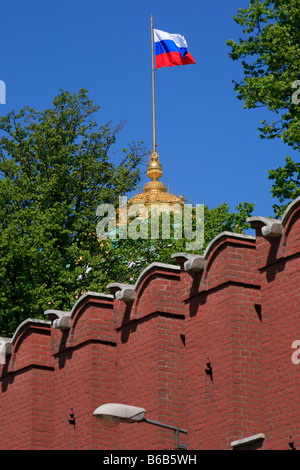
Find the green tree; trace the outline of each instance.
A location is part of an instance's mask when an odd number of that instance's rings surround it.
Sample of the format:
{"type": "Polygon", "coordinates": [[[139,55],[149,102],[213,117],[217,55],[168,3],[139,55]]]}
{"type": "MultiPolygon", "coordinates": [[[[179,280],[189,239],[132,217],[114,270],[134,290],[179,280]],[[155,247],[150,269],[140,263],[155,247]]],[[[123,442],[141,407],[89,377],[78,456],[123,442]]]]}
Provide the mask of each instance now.
{"type": "Polygon", "coordinates": [[[109,156],[123,123],[112,128],[110,123],[100,126],[92,119],[99,108],[88,98],[86,90],[80,90],[77,95],[60,90],[53,102],[53,108],[40,112],[26,107],[17,114],[14,110],[0,120],[0,202],[0,330],[2,335],[10,335],[23,319],[30,317],[41,317],[47,308],[69,309],[82,291],[97,289],[108,280],[107,273],[103,272],[101,261],[105,255],[105,246],[98,241],[94,231],[97,223],[96,209],[99,204],[107,202],[117,205],[119,195],[126,194],[135,188],[140,179],[140,163],[145,154],[142,143],[132,143],[127,150],[123,150],[121,161],[114,163],[109,156]]]}
{"type": "MultiPolygon", "coordinates": [[[[234,82],[234,88],[237,92],[238,98],[244,102],[244,108],[254,108],[263,107],[271,111],[270,116],[274,115],[274,119],[270,122],[263,120],[259,129],[261,137],[269,139],[279,138],[295,150],[300,150],[300,112],[298,94],[300,82],[299,64],[300,60],[300,17],[299,0],[251,0],[248,8],[239,10],[234,19],[237,24],[241,26],[243,35],[237,43],[233,40],[226,41],[231,50],[229,55],[232,60],[240,60],[243,68],[244,78],[239,82],[234,82]]],[[[272,195],[279,198],[280,203],[291,199],[299,195],[299,166],[288,157],[286,167],[270,171],[269,178],[275,181],[272,190],[272,195]]],[[[286,206],[274,205],[275,214],[279,216],[286,206]]]]}
{"type": "Polygon", "coordinates": [[[291,157],[287,156],[285,159],[286,164],[285,165],[274,170],[269,170],[269,179],[274,180],[271,190],[272,196],[278,198],[279,204],[274,204],[273,207],[276,217],[279,218],[283,213],[288,205],[290,201],[300,196],[300,163],[293,161],[291,157]]]}

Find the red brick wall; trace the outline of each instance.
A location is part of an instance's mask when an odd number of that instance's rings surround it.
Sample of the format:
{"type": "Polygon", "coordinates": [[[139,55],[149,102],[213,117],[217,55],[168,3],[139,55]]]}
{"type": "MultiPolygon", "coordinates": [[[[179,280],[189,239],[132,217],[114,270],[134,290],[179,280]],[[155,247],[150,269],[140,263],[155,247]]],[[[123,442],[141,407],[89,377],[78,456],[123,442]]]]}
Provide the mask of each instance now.
{"type": "Polygon", "coordinates": [[[264,236],[265,219],[253,218],[251,223],[256,235],[251,237],[225,233],[215,239],[204,254],[205,266],[202,272],[185,272],[183,265],[177,266],[154,264],[145,269],[134,286],[135,299],[127,303],[110,295],[88,293],[82,296],[67,315],[71,328],[60,331],[54,322],[63,312],[48,312],[48,321],[28,320],[19,326],[11,340],[13,352],[0,367],[1,394],[0,403],[0,449],[149,449],[174,450],[174,432],[145,423],[123,424],[107,429],[91,415],[99,405],[112,401],[145,407],[148,419],[187,429],[188,435],[180,434],[180,444],[187,444],[188,449],[232,449],[232,442],[262,433],[266,436],[256,447],[264,449],[288,449],[290,440],[300,449],[300,419],[298,400],[300,366],[292,363],[292,342],[300,339],[300,199],[293,202],[282,220],[283,233],[280,237],[264,236]]]}
{"type": "Polygon", "coordinates": [[[54,409],[54,425],[55,429],[54,442],[54,449],[60,449],[91,450],[99,448],[108,449],[116,446],[117,432],[108,432],[96,421],[92,414],[102,400],[107,401],[116,400],[116,340],[114,328],[113,307],[113,301],[105,296],[86,295],[73,313],[71,329],[67,331],[53,330],[55,338],[51,352],[54,358],[54,390],[55,396],[54,409]],[[71,420],[75,418],[75,424],[71,420]]]}
{"type": "Polygon", "coordinates": [[[300,382],[300,365],[293,364],[291,358],[293,351],[291,347],[294,340],[300,340],[300,260],[299,256],[300,238],[300,201],[296,201],[283,219],[284,232],[281,238],[267,240],[261,234],[262,224],[255,223],[258,249],[260,253],[258,267],[260,275],[262,302],[262,318],[263,330],[262,347],[264,362],[264,398],[265,432],[266,436],[265,449],[289,449],[288,443],[291,439],[300,446],[300,408],[297,398],[300,382]]]}
{"type": "Polygon", "coordinates": [[[1,398],[0,402],[1,430],[0,449],[52,449],[53,422],[52,407],[53,381],[53,367],[52,358],[50,354],[51,328],[50,322],[41,322],[29,320],[20,325],[13,338],[14,352],[2,367],[1,376],[1,398]]]}
{"type": "Polygon", "coordinates": [[[189,449],[219,449],[230,448],[230,442],[246,435],[251,435],[261,431],[262,412],[261,365],[262,358],[260,336],[261,338],[261,323],[258,313],[260,301],[260,293],[254,262],[255,242],[251,239],[230,237],[226,236],[207,254],[206,265],[198,286],[198,293],[195,292],[195,276],[189,276],[193,297],[186,294],[186,332],[187,340],[186,359],[188,396],[187,401],[189,410],[188,419],[190,432],[188,438],[189,449]],[[207,363],[210,363],[213,375],[209,375],[207,363]]]}
{"type": "MultiPolygon", "coordinates": [[[[180,275],[178,268],[174,267],[171,272],[165,269],[153,269],[149,271],[138,287],[135,304],[123,322],[118,328],[118,372],[120,396],[120,402],[144,407],[147,411],[147,417],[168,424],[181,427],[185,427],[185,387],[184,364],[184,345],[180,335],[184,334],[184,317],[179,299],[180,275]]],[[[149,449],[174,448],[174,435],[172,431],[141,423],[128,426],[122,434],[122,448],[136,449],[145,446],[149,449]]]]}

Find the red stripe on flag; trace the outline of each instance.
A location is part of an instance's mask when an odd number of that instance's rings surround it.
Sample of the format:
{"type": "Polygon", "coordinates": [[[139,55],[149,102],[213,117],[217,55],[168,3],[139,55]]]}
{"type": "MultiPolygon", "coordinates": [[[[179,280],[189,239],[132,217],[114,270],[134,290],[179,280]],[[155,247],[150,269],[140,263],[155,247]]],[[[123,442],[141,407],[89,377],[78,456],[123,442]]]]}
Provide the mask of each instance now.
{"type": "Polygon", "coordinates": [[[167,67],[181,65],[191,64],[195,64],[195,61],[189,52],[188,52],[184,58],[183,58],[179,52],[175,52],[173,51],[166,53],[160,54],[156,56],[156,68],[167,67]]]}

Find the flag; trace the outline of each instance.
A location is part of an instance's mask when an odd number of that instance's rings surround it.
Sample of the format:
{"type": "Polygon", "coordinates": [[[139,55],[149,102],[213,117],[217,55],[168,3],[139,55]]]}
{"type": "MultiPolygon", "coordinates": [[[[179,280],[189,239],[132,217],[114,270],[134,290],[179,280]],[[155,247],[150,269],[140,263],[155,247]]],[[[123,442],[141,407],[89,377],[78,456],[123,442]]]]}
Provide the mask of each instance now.
{"type": "Polygon", "coordinates": [[[178,34],[172,34],[159,30],[155,29],[153,30],[154,36],[155,57],[156,61],[156,68],[167,67],[179,65],[191,64],[195,64],[195,60],[188,51],[187,43],[185,39],[182,35],[178,34]]]}

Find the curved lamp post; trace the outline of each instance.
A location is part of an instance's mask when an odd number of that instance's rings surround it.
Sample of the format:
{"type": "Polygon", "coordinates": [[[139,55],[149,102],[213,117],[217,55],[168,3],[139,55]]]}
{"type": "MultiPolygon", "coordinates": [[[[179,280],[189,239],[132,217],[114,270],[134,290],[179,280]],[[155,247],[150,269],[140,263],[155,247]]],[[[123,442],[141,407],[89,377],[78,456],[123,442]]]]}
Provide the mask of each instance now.
{"type": "Polygon", "coordinates": [[[164,428],[172,430],[175,432],[175,449],[186,449],[186,445],[179,444],[179,432],[187,434],[187,430],[145,418],[146,411],[144,408],[128,405],[116,403],[108,403],[100,406],[93,412],[93,416],[99,420],[108,422],[112,425],[115,425],[121,422],[133,423],[138,422],[143,422],[164,428]]]}

